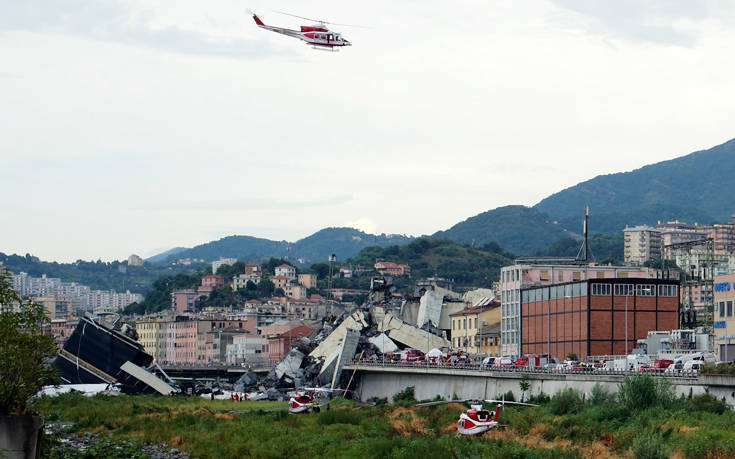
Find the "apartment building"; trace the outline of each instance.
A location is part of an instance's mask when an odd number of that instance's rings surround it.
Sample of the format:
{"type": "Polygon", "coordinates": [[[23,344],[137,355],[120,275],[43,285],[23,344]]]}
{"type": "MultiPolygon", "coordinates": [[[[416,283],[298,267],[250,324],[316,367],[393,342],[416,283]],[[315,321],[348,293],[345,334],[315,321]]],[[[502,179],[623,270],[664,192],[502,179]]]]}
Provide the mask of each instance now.
{"type": "Polygon", "coordinates": [[[298,275],[298,283],[308,289],[317,287],[317,278],[316,274],[310,273],[303,273],[298,275]]]}
{"type": "Polygon", "coordinates": [[[661,259],[662,251],[662,232],[658,229],[648,226],[636,226],[634,227],[627,227],[623,230],[624,242],[624,262],[627,263],[640,265],[651,260],[661,259]]]}
{"type": "Polygon", "coordinates": [[[211,262],[212,272],[214,274],[216,274],[219,268],[226,265],[230,266],[234,265],[237,261],[237,259],[233,258],[228,258],[220,257],[218,260],[211,262]]]}
{"type": "Polygon", "coordinates": [[[34,297],[33,301],[43,306],[47,315],[51,320],[58,319],[67,320],[75,316],[75,310],[72,298],[58,295],[48,295],[46,296],[34,297]]]}
{"type": "Polygon", "coordinates": [[[176,313],[182,313],[190,311],[194,311],[196,299],[200,296],[192,289],[183,289],[181,290],[176,290],[171,293],[171,309],[176,313]]]}
{"type": "Polygon", "coordinates": [[[479,335],[482,328],[493,324],[499,324],[501,319],[501,310],[499,302],[495,301],[489,304],[481,306],[474,306],[466,308],[454,313],[449,314],[451,326],[451,340],[453,348],[469,353],[478,354],[483,352],[483,342],[479,335]]]}
{"type": "Polygon", "coordinates": [[[296,280],[296,268],[287,264],[283,264],[276,267],[274,271],[275,276],[282,276],[287,278],[290,280],[296,280]]]}

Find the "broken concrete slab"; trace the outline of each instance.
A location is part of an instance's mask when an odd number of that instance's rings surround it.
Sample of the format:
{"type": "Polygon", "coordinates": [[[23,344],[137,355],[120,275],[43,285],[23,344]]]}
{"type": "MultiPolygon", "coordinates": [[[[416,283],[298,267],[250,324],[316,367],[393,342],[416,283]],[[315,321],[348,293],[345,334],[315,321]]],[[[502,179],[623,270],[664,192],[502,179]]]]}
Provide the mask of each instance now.
{"type": "Polygon", "coordinates": [[[429,323],[435,327],[439,327],[440,323],[444,296],[443,294],[434,290],[429,290],[424,293],[420,299],[417,320],[415,325],[420,328],[429,323]]]}
{"type": "Polygon", "coordinates": [[[257,384],[258,380],[258,376],[252,371],[248,371],[248,372],[242,375],[234,385],[233,387],[236,392],[244,392],[246,388],[257,384]]]}
{"type": "Polygon", "coordinates": [[[318,382],[322,385],[331,384],[332,379],[334,374],[334,370],[340,353],[340,349],[337,349],[329,356],[325,359],[318,376],[318,382]]]}
{"type": "Polygon", "coordinates": [[[339,348],[342,339],[344,338],[346,329],[361,331],[369,325],[366,319],[365,313],[361,311],[355,311],[345,318],[334,331],[311,352],[309,356],[314,359],[325,359],[339,348]]]}
{"type": "Polygon", "coordinates": [[[381,354],[384,354],[390,352],[394,352],[398,350],[398,346],[384,333],[378,335],[368,339],[368,341],[372,344],[378,349],[381,354]]]}
{"type": "Polygon", "coordinates": [[[451,343],[447,339],[421,329],[409,324],[405,323],[391,314],[386,314],[384,321],[378,327],[379,331],[385,332],[394,341],[408,347],[418,349],[425,353],[434,348],[450,347],[451,343]]]}
{"type": "Polygon", "coordinates": [[[277,379],[281,379],[285,374],[291,378],[297,377],[304,357],[303,353],[297,349],[292,349],[275,368],[275,374],[277,379]]]}
{"type": "Polygon", "coordinates": [[[342,368],[346,364],[351,363],[356,353],[359,341],[360,335],[359,331],[347,328],[345,330],[345,334],[335,366],[331,386],[331,390],[338,386],[342,368]]]}

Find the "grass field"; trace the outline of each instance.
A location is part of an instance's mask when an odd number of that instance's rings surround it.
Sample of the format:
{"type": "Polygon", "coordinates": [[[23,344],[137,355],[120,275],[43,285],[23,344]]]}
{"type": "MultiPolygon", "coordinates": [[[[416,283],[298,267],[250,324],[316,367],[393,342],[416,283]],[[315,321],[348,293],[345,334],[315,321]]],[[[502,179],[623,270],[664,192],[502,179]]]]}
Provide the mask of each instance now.
{"type": "MultiPolygon", "coordinates": [[[[678,399],[657,395],[655,386],[653,394],[631,392],[633,398],[618,398],[599,392],[585,400],[572,390],[549,399],[541,399],[541,407],[525,409],[508,408],[501,415],[501,421],[511,427],[474,438],[456,437],[456,421],[464,405],[457,403],[417,409],[410,401],[366,407],[343,399],[332,400],[329,409],[318,414],[288,415],[285,402],[246,402],[214,401],[193,397],[120,396],[116,397],[68,395],[39,399],[35,407],[46,416],[47,421],[72,421],[77,432],[88,432],[136,443],[165,443],[202,458],[253,457],[262,458],[340,457],[371,458],[423,458],[474,457],[551,458],[583,457],[601,459],[608,457],[657,458],[661,457],[702,458],[735,457],[735,414],[718,400],[708,396],[678,399]]],[[[111,451],[106,457],[116,457],[111,451]]]]}

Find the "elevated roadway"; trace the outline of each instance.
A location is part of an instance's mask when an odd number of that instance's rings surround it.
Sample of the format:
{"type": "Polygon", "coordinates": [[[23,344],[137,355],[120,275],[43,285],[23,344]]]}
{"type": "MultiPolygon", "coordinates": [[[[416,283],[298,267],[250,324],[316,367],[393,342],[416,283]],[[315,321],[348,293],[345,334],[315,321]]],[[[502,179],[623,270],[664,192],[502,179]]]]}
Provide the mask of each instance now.
{"type": "MultiPolygon", "coordinates": [[[[439,367],[420,364],[402,364],[354,362],[343,367],[344,375],[355,375],[351,387],[364,402],[372,398],[390,398],[409,387],[415,387],[415,397],[420,400],[432,399],[438,396],[448,399],[455,397],[461,399],[487,399],[500,397],[511,390],[518,401],[521,396],[520,382],[527,373],[530,387],[525,398],[542,393],[552,395],[569,387],[588,395],[597,383],[610,393],[617,393],[620,384],[629,373],[612,371],[557,372],[518,370],[495,370],[476,366],[460,367],[439,367]]],[[[670,380],[676,395],[695,395],[709,392],[735,407],[735,376],[723,375],[701,375],[680,373],[672,375],[655,375],[670,380]]]]}

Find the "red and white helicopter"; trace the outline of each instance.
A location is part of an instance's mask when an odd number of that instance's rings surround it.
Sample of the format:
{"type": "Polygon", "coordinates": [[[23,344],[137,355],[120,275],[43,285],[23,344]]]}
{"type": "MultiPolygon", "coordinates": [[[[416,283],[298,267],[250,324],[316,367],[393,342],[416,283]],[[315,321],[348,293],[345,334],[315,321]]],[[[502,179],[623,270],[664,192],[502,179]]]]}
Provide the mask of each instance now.
{"type": "Polygon", "coordinates": [[[498,427],[506,427],[498,422],[500,409],[509,404],[515,405],[536,407],[537,405],[527,403],[506,401],[504,400],[483,400],[488,403],[497,403],[495,411],[484,410],[481,401],[469,399],[465,400],[456,400],[432,402],[417,404],[416,407],[424,407],[452,403],[472,402],[470,409],[460,415],[458,422],[458,434],[461,435],[471,436],[481,434],[498,427]]]}
{"type": "Polygon", "coordinates": [[[286,13],[280,13],[299,18],[315,22],[317,23],[309,26],[300,26],[300,30],[296,30],[266,25],[257,15],[253,13],[253,18],[256,24],[261,28],[302,40],[316,49],[331,51],[336,51],[345,46],[351,46],[350,42],[344,38],[339,33],[329,30],[326,26],[327,24],[340,25],[331,23],[324,21],[307,18],[286,13]]]}
{"type": "Polygon", "coordinates": [[[327,393],[338,391],[334,390],[319,388],[307,388],[305,387],[290,397],[289,404],[289,413],[292,414],[308,413],[310,412],[319,413],[322,405],[323,407],[326,403],[328,409],[329,396],[327,393]]]}

